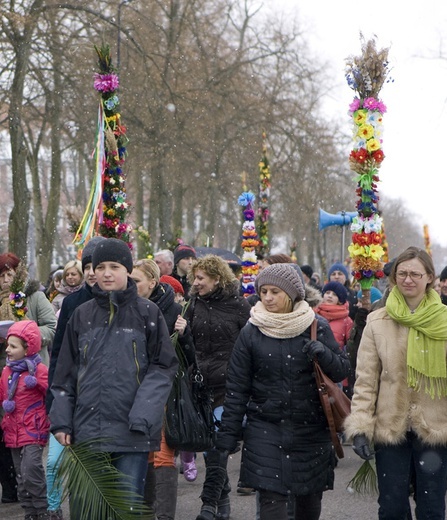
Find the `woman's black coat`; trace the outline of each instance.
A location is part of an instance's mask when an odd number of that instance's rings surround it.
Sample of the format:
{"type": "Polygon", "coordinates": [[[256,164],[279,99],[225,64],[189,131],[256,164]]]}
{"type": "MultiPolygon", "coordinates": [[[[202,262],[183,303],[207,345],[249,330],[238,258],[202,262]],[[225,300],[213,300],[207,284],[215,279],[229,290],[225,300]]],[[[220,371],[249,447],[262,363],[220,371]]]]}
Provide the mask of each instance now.
{"type": "Polygon", "coordinates": [[[223,404],[228,364],[236,339],[249,318],[251,308],[246,299],[238,295],[238,281],[233,286],[226,289],[219,288],[206,297],[192,296],[186,315],[190,322],[195,346],[197,360],[205,382],[213,391],[215,409],[223,404]]]}
{"type": "MultiPolygon", "coordinates": [[[[310,338],[310,328],[301,335],[288,339],[277,339],[264,335],[254,324],[248,323],[241,332],[234,348],[229,366],[225,401],[221,427],[217,435],[216,446],[220,449],[232,451],[242,436],[244,440],[241,469],[241,481],[244,486],[285,494],[306,495],[333,488],[335,455],[332,448],[328,426],[319,398],[314,376],[313,365],[303,348],[310,338]],[[242,425],[245,413],[247,420],[243,433],[242,425]]],[[[336,342],[329,326],[325,320],[318,320],[318,339],[328,348],[319,359],[321,367],[336,382],[344,380],[349,371],[349,361],[336,342]]]]}

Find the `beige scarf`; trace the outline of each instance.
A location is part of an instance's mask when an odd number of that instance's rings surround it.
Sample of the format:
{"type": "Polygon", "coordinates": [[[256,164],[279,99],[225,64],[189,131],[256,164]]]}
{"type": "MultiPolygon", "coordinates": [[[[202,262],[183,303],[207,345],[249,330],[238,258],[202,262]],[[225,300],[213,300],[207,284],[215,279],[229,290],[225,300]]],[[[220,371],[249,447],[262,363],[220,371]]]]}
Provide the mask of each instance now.
{"type": "Polygon", "coordinates": [[[292,338],[300,335],[311,325],[315,318],[315,314],[306,301],[296,302],[291,313],[272,313],[267,311],[260,300],[251,310],[250,315],[249,322],[256,326],[266,336],[279,339],[292,338]]]}

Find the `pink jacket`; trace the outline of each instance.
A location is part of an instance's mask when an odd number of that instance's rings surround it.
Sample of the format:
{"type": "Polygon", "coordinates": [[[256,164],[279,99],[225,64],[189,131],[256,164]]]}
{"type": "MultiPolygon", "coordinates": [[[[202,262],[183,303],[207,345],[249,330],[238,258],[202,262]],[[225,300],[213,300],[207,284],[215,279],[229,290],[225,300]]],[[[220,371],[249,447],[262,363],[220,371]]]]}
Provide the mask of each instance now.
{"type": "MultiPolygon", "coordinates": [[[[30,374],[28,371],[22,372],[19,377],[17,388],[14,396],[15,408],[12,413],[5,413],[2,421],[3,437],[6,446],[12,448],[16,448],[32,444],[46,445],[48,440],[49,430],[49,422],[45,407],[45,397],[48,385],[48,369],[43,363],[39,363],[34,374],[37,380],[37,385],[33,388],[27,388],[24,382],[25,377],[30,374]]],[[[7,366],[3,369],[0,381],[0,406],[4,399],[8,399],[8,379],[12,372],[10,368],[7,366]]]]}
{"type": "Polygon", "coordinates": [[[339,343],[341,349],[344,348],[350,336],[350,333],[353,326],[353,322],[349,315],[349,305],[347,301],[344,305],[331,305],[322,303],[313,310],[328,320],[331,329],[337,342],[339,343]]]}

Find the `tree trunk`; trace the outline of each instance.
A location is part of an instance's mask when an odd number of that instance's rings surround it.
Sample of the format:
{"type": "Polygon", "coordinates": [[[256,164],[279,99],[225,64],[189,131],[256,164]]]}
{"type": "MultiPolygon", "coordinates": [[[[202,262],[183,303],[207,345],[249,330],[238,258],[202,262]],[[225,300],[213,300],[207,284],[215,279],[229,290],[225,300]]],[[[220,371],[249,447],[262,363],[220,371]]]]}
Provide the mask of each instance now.
{"type": "Polygon", "coordinates": [[[11,150],[11,158],[13,193],[13,206],[9,218],[9,249],[21,258],[27,258],[27,241],[29,218],[30,196],[26,179],[26,163],[27,153],[22,125],[22,106],[24,82],[28,65],[29,49],[29,42],[23,41],[17,43],[16,50],[16,66],[11,91],[10,105],[8,113],[11,150]]]}
{"type": "MultiPolygon", "coordinates": [[[[62,64],[61,60],[62,56],[58,50],[60,44],[57,39],[57,35],[55,33],[52,49],[54,90],[49,93],[51,101],[51,111],[49,109],[51,134],[51,164],[50,187],[48,204],[42,233],[37,235],[38,239],[37,244],[37,262],[39,279],[46,279],[51,268],[54,239],[57,227],[59,207],[60,209],[61,177],[62,166],[61,139],[62,101],[63,83],[61,73],[62,64]]],[[[32,188],[40,190],[40,186],[36,186],[32,188]]]]}
{"type": "Polygon", "coordinates": [[[26,158],[27,154],[22,123],[22,111],[25,79],[28,67],[32,36],[37,23],[39,11],[44,0],[35,0],[32,4],[25,24],[21,18],[16,21],[10,20],[13,38],[12,43],[15,55],[15,64],[14,75],[10,91],[10,103],[8,113],[11,150],[11,160],[13,183],[13,206],[9,218],[9,250],[14,252],[18,257],[27,258],[27,245],[29,218],[30,195],[26,180],[26,158]],[[23,34],[19,31],[23,23],[23,34]]]}

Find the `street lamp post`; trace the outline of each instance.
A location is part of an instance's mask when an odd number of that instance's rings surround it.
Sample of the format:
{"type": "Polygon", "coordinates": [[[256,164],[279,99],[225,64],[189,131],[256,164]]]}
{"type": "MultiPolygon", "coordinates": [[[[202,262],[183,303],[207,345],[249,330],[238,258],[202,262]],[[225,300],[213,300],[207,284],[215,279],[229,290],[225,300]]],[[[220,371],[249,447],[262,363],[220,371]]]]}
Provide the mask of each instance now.
{"type": "Polygon", "coordinates": [[[120,54],[121,32],[121,11],[123,6],[130,3],[130,2],[134,0],[120,0],[122,1],[118,4],[117,17],[117,26],[118,30],[117,43],[117,68],[119,72],[120,64],[120,54]]]}

